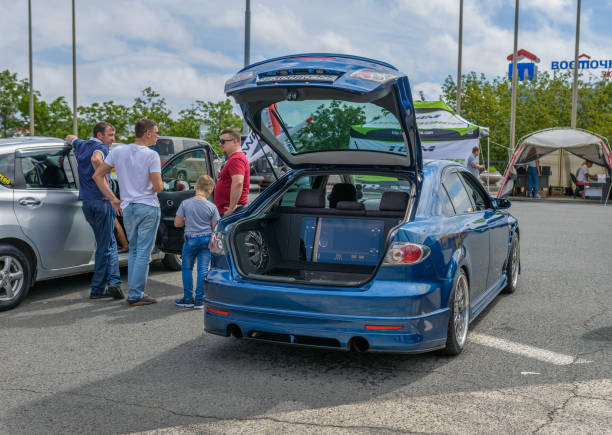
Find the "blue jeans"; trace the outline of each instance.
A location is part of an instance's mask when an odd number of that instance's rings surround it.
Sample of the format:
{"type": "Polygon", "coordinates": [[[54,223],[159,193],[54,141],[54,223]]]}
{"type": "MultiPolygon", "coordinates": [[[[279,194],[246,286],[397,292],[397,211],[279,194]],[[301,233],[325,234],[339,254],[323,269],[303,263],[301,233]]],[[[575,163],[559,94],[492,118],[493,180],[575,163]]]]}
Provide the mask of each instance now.
{"type": "Polygon", "coordinates": [[[537,195],[539,191],[538,178],[538,174],[537,167],[528,167],[527,173],[528,177],[528,188],[527,193],[529,196],[532,192],[532,186],[534,187],[533,194],[537,195]]]}
{"type": "Polygon", "coordinates": [[[187,238],[183,245],[182,252],[182,276],[184,291],[184,300],[193,301],[193,268],[197,257],[197,278],[195,296],[195,301],[203,301],[204,297],[204,282],[209,270],[210,256],[210,252],[208,246],[210,239],[210,235],[187,238]]]}
{"type": "Polygon", "coordinates": [[[160,208],[138,203],[130,203],[123,211],[123,220],[129,244],[128,273],[129,291],[129,300],[136,300],[142,298],[146,284],[149,269],[150,257],[156,237],[160,218],[160,208]]]}
{"type": "Polygon", "coordinates": [[[121,281],[118,263],[117,245],[114,232],[115,211],[108,200],[82,200],[82,208],[85,218],[92,228],[96,242],[95,261],[94,272],[91,284],[91,294],[99,294],[104,292],[106,285],[110,285],[121,286],[121,281]]]}

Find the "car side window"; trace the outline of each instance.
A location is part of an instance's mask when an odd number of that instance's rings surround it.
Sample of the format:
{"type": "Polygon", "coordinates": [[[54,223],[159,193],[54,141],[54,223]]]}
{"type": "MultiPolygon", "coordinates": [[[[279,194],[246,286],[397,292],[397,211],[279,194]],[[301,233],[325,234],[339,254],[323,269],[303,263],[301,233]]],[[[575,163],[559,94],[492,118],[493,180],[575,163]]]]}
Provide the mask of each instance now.
{"type": "Polygon", "coordinates": [[[465,183],[466,189],[470,197],[473,201],[475,205],[475,210],[480,211],[485,210],[490,207],[489,202],[475,183],[479,182],[474,180],[467,174],[462,171],[461,176],[465,183]]]}
{"type": "Polygon", "coordinates": [[[299,191],[305,189],[309,189],[313,188],[314,182],[317,177],[311,176],[307,176],[301,178],[295,183],[290,186],[287,192],[283,196],[280,203],[280,206],[289,207],[294,207],[299,191]]]}
{"type": "Polygon", "coordinates": [[[21,150],[17,151],[16,160],[16,169],[21,172],[24,180],[26,189],[65,189],[70,190],[77,189],[74,173],[69,156],[70,150],[64,147],[59,148],[49,148],[30,150],[21,150]]]}
{"type": "Polygon", "coordinates": [[[463,183],[456,172],[450,172],[445,177],[443,181],[443,185],[448,193],[456,214],[462,214],[469,213],[474,211],[474,206],[467,193],[463,183]]]}
{"type": "Polygon", "coordinates": [[[158,138],[156,145],[157,145],[159,149],[159,153],[162,155],[168,156],[172,156],[174,153],[173,141],[170,139],[160,138],[159,140],[158,138]]]}
{"type": "Polygon", "coordinates": [[[453,216],[455,215],[455,211],[446,188],[442,185],[441,187],[441,191],[440,195],[441,199],[443,213],[447,216],[453,216]]]}
{"type": "Polygon", "coordinates": [[[10,188],[12,188],[14,184],[14,153],[6,153],[0,155],[0,185],[10,188]]]}
{"type": "Polygon", "coordinates": [[[164,184],[164,191],[170,191],[193,190],[200,175],[209,175],[208,170],[207,159],[205,150],[197,149],[181,155],[177,157],[168,164],[162,169],[162,180],[164,184]]]}

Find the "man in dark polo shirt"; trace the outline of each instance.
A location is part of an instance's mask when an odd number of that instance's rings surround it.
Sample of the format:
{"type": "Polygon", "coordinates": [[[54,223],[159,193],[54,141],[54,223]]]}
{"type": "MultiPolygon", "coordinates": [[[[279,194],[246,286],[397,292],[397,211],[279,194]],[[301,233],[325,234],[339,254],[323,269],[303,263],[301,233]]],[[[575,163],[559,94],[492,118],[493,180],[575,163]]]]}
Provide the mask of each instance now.
{"type": "Polygon", "coordinates": [[[92,177],[97,167],[102,163],[109,152],[109,146],[115,141],[115,129],[110,123],[100,122],[93,127],[93,137],[88,140],[82,140],[73,135],[68,135],[65,140],[73,147],[78,162],[79,188],[79,198],[82,202],[82,209],[85,217],[92,228],[96,240],[95,265],[91,286],[90,299],[97,299],[108,298],[121,299],[125,298],[121,289],[121,280],[118,263],[117,245],[113,230],[116,214],[114,209],[106,197],[101,193],[92,177]]]}
{"type": "Polygon", "coordinates": [[[247,204],[250,182],[250,170],[249,163],[241,148],[240,134],[236,129],[230,128],[226,128],[221,133],[219,142],[223,153],[228,157],[222,169],[218,180],[216,184],[214,195],[215,204],[219,212],[220,216],[227,216],[233,213],[239,208],[247,204]]]}

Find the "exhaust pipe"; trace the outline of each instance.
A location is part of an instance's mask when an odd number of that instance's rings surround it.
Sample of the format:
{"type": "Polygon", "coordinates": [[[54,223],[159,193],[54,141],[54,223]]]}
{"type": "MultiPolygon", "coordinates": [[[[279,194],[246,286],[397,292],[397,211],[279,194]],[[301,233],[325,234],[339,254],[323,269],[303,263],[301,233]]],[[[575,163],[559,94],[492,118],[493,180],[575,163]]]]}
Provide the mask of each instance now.
{"type": "Polygon", "coordinates": [[[367,340],[365,338],[361,337],[352,337],[349,343],[349,347],[351,351],[359,353],[363,353],[368,351],[369,349],[369,344],[367,340]]]}
{"type": "Polygon", "coordinates": [[[227,335],[238,339],[243,337],[242,332],[239,326],[235,324],[229,324],[227,328],[227,335]]]}

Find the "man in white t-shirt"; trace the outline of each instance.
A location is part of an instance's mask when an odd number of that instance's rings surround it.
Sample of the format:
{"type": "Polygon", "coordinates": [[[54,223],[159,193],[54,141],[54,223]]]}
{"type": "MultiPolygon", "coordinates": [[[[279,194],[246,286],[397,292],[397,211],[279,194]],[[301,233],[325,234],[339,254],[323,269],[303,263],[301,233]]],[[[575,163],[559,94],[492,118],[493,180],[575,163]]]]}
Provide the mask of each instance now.
{"type": "Polygon", "coordinates": [[[146,305],[156,303],[155,299],[144,293],[146,285],[151,252],[155,241],[160,218],[160,209],[157,194],[163,190],[161,174],[161,165],[159,155],[148,147],[156,143],[158,136],[158,127],[155,122],[147,119],[140,119],[135,126],[135,143],[112,149],[104,161],[96,170],[93,177],[101,192],[108,198],[118,214],[122,215],[129,243],[128,273],[129,291],[128,303],[132,306],[146,305]],[[115,167],[121,196],[121,201],[116,197],[108,185],[104,183],[104,177],[115,167]]]}

